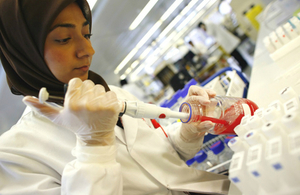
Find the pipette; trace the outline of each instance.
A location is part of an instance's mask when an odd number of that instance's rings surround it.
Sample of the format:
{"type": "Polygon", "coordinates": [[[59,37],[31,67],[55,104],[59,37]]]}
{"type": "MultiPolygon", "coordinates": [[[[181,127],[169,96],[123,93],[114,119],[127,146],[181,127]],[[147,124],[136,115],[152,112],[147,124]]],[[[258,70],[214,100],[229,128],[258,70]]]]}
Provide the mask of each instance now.
{"type": "MultiPolygon", "coordinates": [[[[184,119],[189,118],[190,114],[189,113],[179,112],[174,111],[168,108],[165,108],[157,106],[153,104],[143,103],[144,102],[131,101],[119,100],[119,102],[122,108],[120,114],[120,116],[125,115],[123,114],[136,118],[155,118],[166,119],[171,118],[184,119]]],[[[44,87],[40,89],[39,94],[39,99],[40,103],[44,103],[50,98],[62,100],[65,98],[55,96],[51,96],[44,87]]]]}

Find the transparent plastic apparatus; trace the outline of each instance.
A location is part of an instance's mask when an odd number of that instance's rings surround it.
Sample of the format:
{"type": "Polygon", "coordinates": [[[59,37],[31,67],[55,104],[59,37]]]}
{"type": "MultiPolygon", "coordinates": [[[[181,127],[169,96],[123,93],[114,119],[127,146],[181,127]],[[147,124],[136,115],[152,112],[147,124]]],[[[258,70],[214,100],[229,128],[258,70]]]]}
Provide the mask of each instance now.
{"type": "Polygon", "coordinates": [[[250,100],[243,98],[232,97],[222,96],[217,96],[209,100],[211,101],[209,105],[194,104],[190,104],[186,102],[182,103],[179,111],[185,113],[189,113],[189,117],[185,119],[180,119],[184,123],[189,123],[201,121],[211,121],[215,124],[213,128],[209,130],[209,133],[214,134],[235,134],[234,129],[236,126],[240,124],[242,118],[247,115],[254,115],[254,112],[259,108],[256,104],[250,100]]]}

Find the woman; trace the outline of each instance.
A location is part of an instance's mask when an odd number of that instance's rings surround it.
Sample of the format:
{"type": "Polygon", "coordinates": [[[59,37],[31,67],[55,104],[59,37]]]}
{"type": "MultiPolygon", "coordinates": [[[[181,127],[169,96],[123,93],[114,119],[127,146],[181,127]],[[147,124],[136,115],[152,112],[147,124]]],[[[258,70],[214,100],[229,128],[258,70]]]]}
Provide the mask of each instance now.
{"type": "MultiPolygon", "coordinates": [[[[28,105],[29,111],[25,111],[18,123],[0,137],[0,193],[5,194],[115,194],[182,194],[186,191],[217,193],[226,193],[228,189],[228,181],[226,177],[192,169],[186,166],[185,161],[194,155],[200,149],[205,131],[212,127],[212,123],[206,122],[191,124],[176,124],[165,129],[167,137],[160,128],[155,128],[149,119],[135,119],[128,116],[117,117],[121,109],[117,99],[135,99],[132,95],[116,87],[108,87],[104,80],[98,75],[88,70],[94,53],[90,40],[91,24],[91,14],[86,0],[46,0],[42,1],[34,0],[0,0],[0,26],[1,30],[0,43],[1,48],[0,53],[2,63],[7,75],[7,79],[11,89],[14,94],[27,96],[22,100],[28,105]],[[36,97],[41,87],[46,87],[51,95],[64,97],[63,87],[65,83],[69,84],[64,103],[55,99],[49,100],[56,103],[41,104],[36,97]]],[[[204,104],[209,102],[209,98],[215,96],[214,92],[196,87],[190,88],[187,101],[194,101],[204,104]]]]}

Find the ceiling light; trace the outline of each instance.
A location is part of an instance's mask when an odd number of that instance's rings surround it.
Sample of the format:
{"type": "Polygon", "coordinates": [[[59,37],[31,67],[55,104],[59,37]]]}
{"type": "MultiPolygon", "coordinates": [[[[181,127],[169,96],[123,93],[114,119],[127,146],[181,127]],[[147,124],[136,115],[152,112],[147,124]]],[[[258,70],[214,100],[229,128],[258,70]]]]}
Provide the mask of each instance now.
{"type": "Polygon", "coordinates": [[[196,11],[199,11],[203,9],[209,1],[210,0],[203,0],[198,6],[196,9],[196,11]]]}
{"type": "Polygon", "coordinates": [[[127,75],[132,71],[131,67],[129,67],[125,72],[126,76],[127,75]]]}
{"type": "Polygon", "coordinates": [[[132,75],[136,77],[144,68],[146,64],[144,63],[140,65],[132,74],[132,75]]]}
{"type": "Polygon", "coordinates": [[[179,14],[184,15],[189,12],[192,7],[199,1],[197,0],[192,0],[181,12],[181,13],[179,14]]]}
{"type": "Polygon", "coordinates": [[[118,66],[115,70],[114,73],[116,74],[120,73],[119,72],[129,61],[137,52],[139,50],[136,48],[134,48],[123,60],[118,66]]]}
{"type": "Polygon", "coordinates": [[[181,31],[190,21],[196,14],[196,12],[194,11],[187,16],[189,17],[186,17],[184,21],[176,28],[177,31],[181,31]]]}
{"type": "Polygon", "coordinates": [[[149,39],[154,33],[161,25],[162,23],[161,21],[157,21],[154,25],[147,33],[139,42],[136,46],[136,48],[141,48],[149,39]]]}
{"type": "Polygon", "coordinates": [[[139,14],[132,23],[129,28],[129,30],[134,30],[141,22],[149,12],[154,6],[157,2],[159,0],[150,0],[139,14]]]}
{"type": "Polygon", "coordinates": [[[120,80],[124,80],[125,79],[127,75],[124,74],[120,76],[120,80]]]}
{"type": "Polygon", "coordinates": [[[162,40],[172,29],[177,23],[178,22],[179,22],[182,17],[182,15],[177,15],[175,19],[173,19],[171,23],[166,27],[158,37],[157,40],[158,38],[158,42],[162,40]]]}
{"type": "Polygon", "coordinates": [[[165,21],[174,11],[180,4],[182,1],[183,0],[176,0],[170,7],[163,15],[160,19],[163,21],[165,21]]]}
{"type": "Polygon", "coordinates": [[[142,60],[143,59],[149,54],[152,49],[152,47],[148,46],[143,52],[140,56],[139,59],[142,60]]]}
{"type": "Polygon", "coordinates": [[[131,64],[130,68],[133,69],[140,63],[138,62],[140,61],[136,60],[131,64]]]}
{"type": "Polygon", "coordinates": [[[162,16],[159,21],[157,21],[154,25],[148,32],[139,42],[136,46],[123,60],[117,67],[114,71],[115,74],[118,74],[126,65],[137,52],[150,38],[155,32],[162,24],[162,22],[168,18],[180,4],[183,0],[176,0],[168,9],[162,16]]]}
{"type": "MultiPolygon", "coordinates": [[[[205,14],[205,10],[203,9],[205,6],[209,7],[213,5],[216,1],[217,0],[211,0],[213,1],[207,0],[203,0],[197,7],[198,11],[197,15],[195,11],[190,13],[191,14],[187,16],[183,22],[184,25],[179,25],[178,29],[182,28],[178,32],[174,31],[167,37],[165,39],[160,45],[152,54],[153,55],[149,55],[142,66],[145,67],[145,66],[149,68],[148,71],[149,73],[150,69],[159,58],[156,56],[159,52],[161,56],[162,55],[170,48],[172,47],[174,41],[178,40],[181,37],[187,32],[189,28],[185,28],[183,29],[184,26],[188,26],[190,27],[205,14]]],[[[161,32],[165,35],[168,33],[177,22],[176,18],[170,23],[170,24],[167,28],[169,29],[165,32],[167,33],[161,32]],[[176,22],[173,23],[173,21],[176,21],[176,22]]],[[[141,67],[138,67],[134,72],[136,75],[143,70],[141,67]]],[[[162,39],[161,34],[158,38],[162,39]]],[[[190,8],[192,7],[191,5],[190,8]]]]}

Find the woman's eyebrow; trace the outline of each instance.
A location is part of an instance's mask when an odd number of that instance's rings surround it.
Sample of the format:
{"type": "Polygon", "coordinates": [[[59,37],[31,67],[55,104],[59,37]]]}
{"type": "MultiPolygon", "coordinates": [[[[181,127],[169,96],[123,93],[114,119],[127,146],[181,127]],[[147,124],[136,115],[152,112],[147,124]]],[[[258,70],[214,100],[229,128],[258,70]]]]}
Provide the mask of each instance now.
{"type": "Polygon", "coordinates": [[[85,26],[89,25],[89,21],[85,21],[82,26],[84,27],[85,26]]]}
{"type": "MultiPolygon", "coordinates": [[[[75,28],[77,26],[71,23],[60,23],[62,24],[57,24],[52,27],[49,32],[50,32],[59,27],[71,28],[75,28]]],[[[87,21],[83,22],[82,27],[89,25],[89,23],[90,22],[87,21]]]]}

